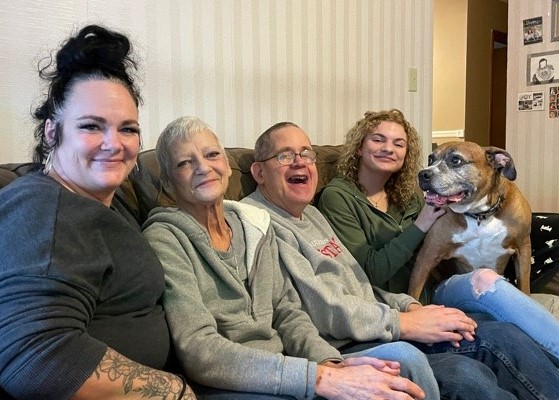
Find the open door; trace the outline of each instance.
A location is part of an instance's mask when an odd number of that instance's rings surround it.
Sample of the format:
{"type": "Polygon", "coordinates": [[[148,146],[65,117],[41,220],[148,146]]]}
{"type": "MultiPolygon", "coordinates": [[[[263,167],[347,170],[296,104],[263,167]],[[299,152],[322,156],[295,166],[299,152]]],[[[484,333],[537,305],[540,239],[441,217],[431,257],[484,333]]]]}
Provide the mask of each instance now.
{"type": "Polygon", "coordinates": [[[492,30],[492,46],[491,69],[491,87],[490,110],[490,122],[489,145],[505,149],[506,147],[506,97],[507,75],[507,34],[503,32],[492,30]]]}

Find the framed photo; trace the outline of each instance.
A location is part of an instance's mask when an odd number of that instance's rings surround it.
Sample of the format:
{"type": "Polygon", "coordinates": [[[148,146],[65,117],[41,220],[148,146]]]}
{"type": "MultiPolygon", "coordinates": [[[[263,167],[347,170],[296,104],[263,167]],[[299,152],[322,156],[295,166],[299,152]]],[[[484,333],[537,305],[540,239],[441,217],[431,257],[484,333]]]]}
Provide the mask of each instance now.
{"type": "Polygon", "coordinates": [[[523,39],[524,45],[532,44],[535,43],[539,43],[543,41],[542,28],[542,17],[537,17],[523,20],[523,39]]]}
{"type": "Polygon", "coordinates": [[[548,115],[550,119],[558,118],[559,96],[559,87],[555,86],[553,86],[549,88],[549,104],[548,109],[549,113],[548,115]]]}
{"type": "Polygon", "coordinates": [[[559,0],[552,0],[551,21],[551,41],[559,41],[559,0]]]}
{"type": "Polygon", "coordinates": [[[527,85],[549,84],[550,83],[557,82],[559,78],[555,76],[555,69],[559,67],[559,50],[546,52],[529,54],[527,58],[526,81],[527,85]]]}

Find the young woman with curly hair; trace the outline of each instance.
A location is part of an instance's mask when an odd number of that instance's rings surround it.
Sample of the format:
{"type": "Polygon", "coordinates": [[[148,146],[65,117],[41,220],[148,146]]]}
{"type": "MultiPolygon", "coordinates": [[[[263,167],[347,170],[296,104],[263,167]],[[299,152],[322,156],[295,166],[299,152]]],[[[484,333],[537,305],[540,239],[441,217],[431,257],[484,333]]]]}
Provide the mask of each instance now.
{"type": "MultiPolygon", "coordinates": [[[[418,134],[405,118],[401,111],[394,109],[386,111],[369,112],[353,126],[347,134],[338,164],[339,177],[335,178],[324,188],[317,206],[328,220],[339,238],[359,262],[373,285],[395,293],[407,292],[415,254],[431,225],[446,211],[426,204],[416,182],[419,168],[420,149],[418,134]]],[[[539,303],[523,293],[494,271],[484,268],[465,274],[455,275],[435,287],[432,282],[422,294],[422,302],[457,308],[467,312],[488,314],[495,319],[513,323],[530,335],[540,346],[559,359],[559,321],[539,303]]]]}
{"type": "Polygon", "coordinates": [[[353,126],[347,134],[338,164],[339,177],[331,181],[324,190],[317,206],[327,218],[338,235],[360,263],[374,285],[393,292],[407,292],[413,256],[431,225],[444,211],[425,205],[417,184],[417,175],[421,155],[419,135],[399,110],[394,109],[386,111],[369,112],[353,126]]]}

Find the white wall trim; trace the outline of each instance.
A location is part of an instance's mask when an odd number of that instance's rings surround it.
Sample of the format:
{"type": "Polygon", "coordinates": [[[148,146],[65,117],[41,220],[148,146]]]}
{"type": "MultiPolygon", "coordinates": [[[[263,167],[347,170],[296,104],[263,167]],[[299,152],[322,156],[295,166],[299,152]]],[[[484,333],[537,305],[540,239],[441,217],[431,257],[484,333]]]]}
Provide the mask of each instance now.
{"type": "Polygon", "coordinates": [[[432,134],[432,138],[447,138],[449,137],[464,138],[464,130],[448,130],[444,131],[433,131],[432,134]]]}

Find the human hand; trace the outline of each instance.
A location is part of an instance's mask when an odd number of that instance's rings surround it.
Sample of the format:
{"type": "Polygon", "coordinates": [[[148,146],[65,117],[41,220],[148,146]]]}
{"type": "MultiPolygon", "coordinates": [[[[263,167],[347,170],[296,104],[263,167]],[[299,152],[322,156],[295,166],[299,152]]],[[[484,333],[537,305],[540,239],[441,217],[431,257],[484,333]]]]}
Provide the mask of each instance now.
{"type": "Polygon", "coordinates": [[[461,340],[473,341],[477,325],[475,321],[469,317],[461,310],[440,305],[428,305],[421,307],[415,307],[407,312],[400,313],[400,338],[429,344],[447,341],[451,342],[453,346],[458,347],[461,340]]]}
{"type": "Polygon", "coordinates": [[[321,365],[333,368],[339,368],[343,367],[343,363],[339,361],[333,362],[335,361],[325,361],[319,364],[321,365]]]}
{"type": "Polygon", "coordinates": [[[425,394],[421,388],[411,381],[398,375],[396,376],[378,370],[363,359],[368,357],[360,357],[355,361],[356,365],[348,365],[341,368],[333,368],[322,365],[317,366],[317,373],[316,394],[327,399],[334,400],[371,400],[381,398],[391,400],[402,399],[406,400],[425,399],[425,394]]]}
{"type": "Polygon", "coordinates": [[[424,306],[423,305],[419,303],[410,303],[407,308],[408,313],[409,312],[420,308],[424,306]]]}
{"type": "Polygon", "coordinates": [[[373,357],[360,356],[362,357],[351,357],[346,359],[341,363],[337,364],[340,366],[345,366],[370,365],[379,371],[387,373],[396,376],[400,375],[400,363],[396,361],[383,360],[373,357]]]}
{"type": "Polygon", "coordinates": [[[426,203],[423,207],[414,223],[422,232],[426,233],[437,219],[446,213],[446,209],[432,206],[427,204],[426,203]]]}

